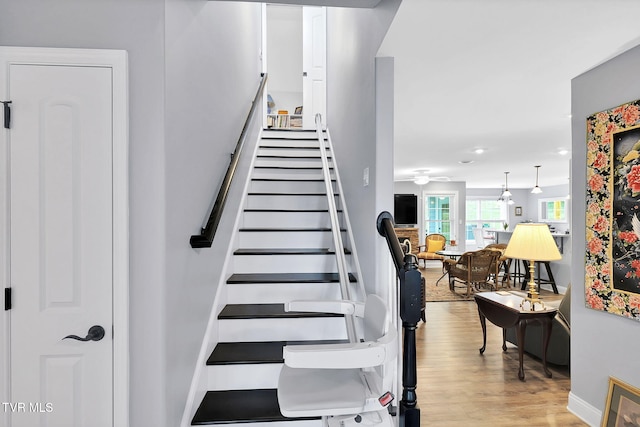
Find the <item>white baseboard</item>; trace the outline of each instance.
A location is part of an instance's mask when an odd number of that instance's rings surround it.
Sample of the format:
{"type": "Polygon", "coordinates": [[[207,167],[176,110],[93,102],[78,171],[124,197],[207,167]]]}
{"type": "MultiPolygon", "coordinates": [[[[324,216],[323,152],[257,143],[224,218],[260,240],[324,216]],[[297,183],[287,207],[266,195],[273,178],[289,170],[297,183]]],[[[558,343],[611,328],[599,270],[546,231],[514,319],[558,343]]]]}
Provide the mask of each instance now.
{"type": "Polygon", "coordinates": [[[590,426],[593,427],[599,427],[601,424],[602,412],[574,394],[570,391],[568,401],[568,405],[567,409],[572,413],[577,416],[590,426]]]}

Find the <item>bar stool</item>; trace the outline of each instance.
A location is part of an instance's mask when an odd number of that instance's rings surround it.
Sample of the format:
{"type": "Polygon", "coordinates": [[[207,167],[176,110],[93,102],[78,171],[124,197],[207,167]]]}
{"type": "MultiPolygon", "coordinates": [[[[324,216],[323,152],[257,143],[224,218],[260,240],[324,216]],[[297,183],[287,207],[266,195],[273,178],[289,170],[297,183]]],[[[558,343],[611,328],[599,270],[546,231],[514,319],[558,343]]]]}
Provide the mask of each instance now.
{"type": "MultiPolygon", "coordinates": [[[[549,261],[535,261],[537,265],[536,272],[537,270],[537,289],[539,293],[541,284],[551,284],[554,294],[559,294],[554,277],[552,273],[549,261]],[[544,264],[547,274],[547,279],[542,279],[540,271],[541,271],[541,264],[544,264]]],[[[521,287],[522,291],[526,289],[529,278],[529,262],[522,259],[525,271],[525,276],[521,287]]]]}
{"type": "Polygon", "coordinates": [[[527,268],[517,259],[507,258],[506,261],[505,275],[503,277],[503,282],[506,281],[513,280],[514,285],[518,282],[522,282],[526,280],[527,268]],[[511,271],[512,261],[516,261],[513,264],[513,271],[511,271]],[[523,266],[521,269],[521,265],[523,266]]]}

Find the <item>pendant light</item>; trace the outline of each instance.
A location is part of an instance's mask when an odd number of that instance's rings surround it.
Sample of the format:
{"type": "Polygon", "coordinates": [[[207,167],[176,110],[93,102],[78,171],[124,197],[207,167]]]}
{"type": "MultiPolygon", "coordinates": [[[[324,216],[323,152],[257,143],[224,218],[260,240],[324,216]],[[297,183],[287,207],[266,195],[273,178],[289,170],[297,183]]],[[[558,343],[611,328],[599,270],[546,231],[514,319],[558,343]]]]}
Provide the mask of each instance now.
{"type": "Polygon", "coordinates": [[[504,185],[502,185],[501,188],[500,195],[498,199],[497,200],[498,203],[501,204],[505,202],[505,198],[502,195],[502,194],[504,191],[504,185]]]}
{"type": "Polygon", "coordinates": [[[536,167],[535,165],[536,171],[536,181],[535,186],[531,191],[531,193],[536,194],[542,193],[542,189],[539,187],[538,183],[539,169],[541,166],[542,165],[537,165],[536,167]]]}
{"type": "Polygon", "coordinates": [[[503,193],[502,192],[502,197],[506,198],[511,196],[513,194],[509,191],[508,186],[508,176],[509,172],[504,172],[505,174],[505,189],[503,193]]]}

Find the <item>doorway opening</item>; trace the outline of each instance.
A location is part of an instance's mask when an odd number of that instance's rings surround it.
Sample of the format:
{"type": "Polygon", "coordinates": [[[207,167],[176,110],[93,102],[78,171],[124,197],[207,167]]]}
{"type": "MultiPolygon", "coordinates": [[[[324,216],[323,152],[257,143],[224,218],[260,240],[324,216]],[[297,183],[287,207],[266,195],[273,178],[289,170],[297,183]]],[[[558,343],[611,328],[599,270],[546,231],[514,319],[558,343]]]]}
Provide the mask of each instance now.
{"type": "Polygon", "coordinates": [[[326,114],[326,7],[265,4],[264,25],[263,59],[268,77],[266,88],[264,128],[302,130],[315,128],[315,114],[321,114],[324,122],[326,114]]]}

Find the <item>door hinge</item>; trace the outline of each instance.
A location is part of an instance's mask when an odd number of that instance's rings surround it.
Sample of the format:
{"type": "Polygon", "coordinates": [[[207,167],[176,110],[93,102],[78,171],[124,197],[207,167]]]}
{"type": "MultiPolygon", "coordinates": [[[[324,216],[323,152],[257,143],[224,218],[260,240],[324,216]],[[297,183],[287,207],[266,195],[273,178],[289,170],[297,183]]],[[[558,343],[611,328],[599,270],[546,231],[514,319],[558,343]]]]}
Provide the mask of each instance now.
{"type": "Polygon", "coordinates": [[[12,288],[8,287],[10,288],[5,288],[5,311],[11,310],[12,308],[12,288]]]}
{"type": "Polygon", "coordinates": [[[6,129],[10,129],[11,115],[11,108],[9,104],[13,103],[11,102],[13,101],[0,101],[0,103],[2,103],[4,107],[4,128],[6,129]]]}

